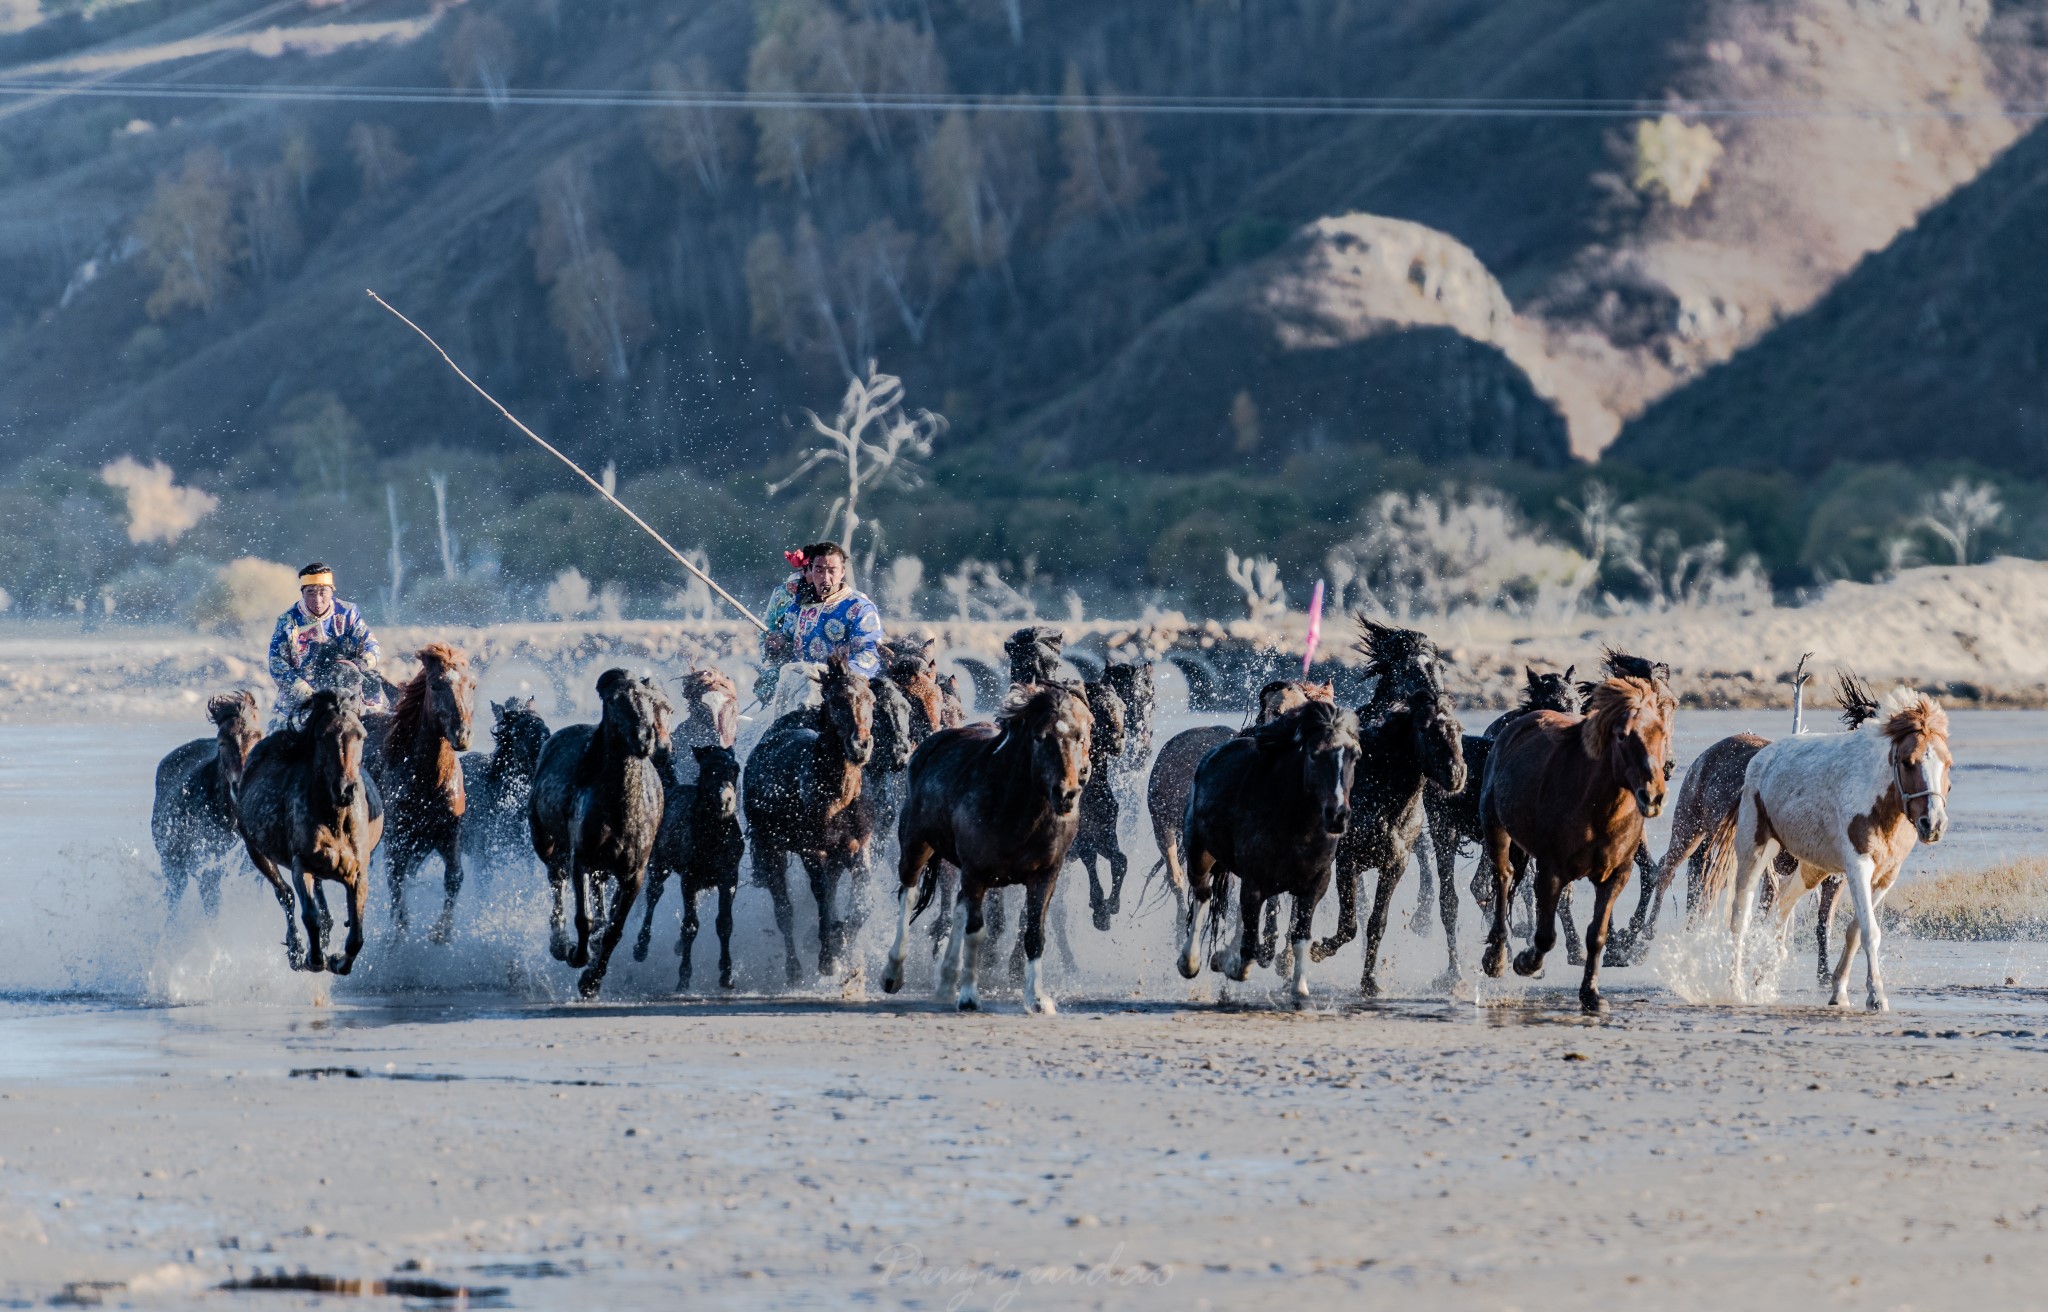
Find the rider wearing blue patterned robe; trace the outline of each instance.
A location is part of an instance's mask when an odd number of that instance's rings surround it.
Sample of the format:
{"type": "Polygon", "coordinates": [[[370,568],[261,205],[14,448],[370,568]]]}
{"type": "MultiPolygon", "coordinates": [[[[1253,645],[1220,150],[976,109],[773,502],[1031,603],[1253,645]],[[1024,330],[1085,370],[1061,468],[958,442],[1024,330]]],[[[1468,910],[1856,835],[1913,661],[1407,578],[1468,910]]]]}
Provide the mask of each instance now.
{"type": "MultiPolygon", "coordinates": [[[[375,669],[379,655],[379,643],[356,606],[335,597],[333,574],[324,563],[315,562],[299,572],[301,599],[279,617],[268,646],[268,672],[279,690],[275,715],[281,720],[311,695],[312,689],[302,674],[315,645],[335,643],[334,654],[347,659],[367,674],[375,669]]],[[[373,709],[381,707],[381,680],[373,678],[365,680],[365,705],[373,709]]]]}
{"type": "Polygon", "coordinates": [[[756,690],[764,703],[772,697],[775,680],[772,675],[783,661],[827,662],[833,655],[843,656],[853,671],[869,679],[882,673],[880,647],[884,636],[878,610],[867,596],[846,584],[846,553],[837,543],[823,542],[786,555],[802,570],[776,590],[769,607],[770,632],[763,640],[764,675],[756,690]]]}

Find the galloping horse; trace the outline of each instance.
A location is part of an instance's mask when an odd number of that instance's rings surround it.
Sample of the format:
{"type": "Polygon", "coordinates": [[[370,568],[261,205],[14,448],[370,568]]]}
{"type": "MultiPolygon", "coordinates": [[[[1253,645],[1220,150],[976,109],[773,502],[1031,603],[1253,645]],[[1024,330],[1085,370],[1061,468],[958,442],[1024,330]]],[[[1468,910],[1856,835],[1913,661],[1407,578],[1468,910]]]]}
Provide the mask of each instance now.
{"type": "Polygon", "coordinates": [[[643,922],[633,952],[635,961],[644,961],[649,951],[653,915],[669,875],[678,876],[683,910],[676,950],[679,960],[677,990],[686,990],[691,983],[693,946],[699,927],[697,897],[714,887],[720,894],[715,926],[720,940],[720,988],[734,988],[732,950],[733,908],[744,841],[739,820],[740,763],[730,747],[712,743],[691,748],[695,770],[693,782],[681,783],[673,768],[666,772],[664,810],[649,867],[643,922]]]}
{"type": "Polygon", "coordinates": [[[895,993],[902,987],[910,922],[937,891],[937,863],[949,862],[961,871],[952,935],[938,987],[941,996],[958,986],[957,1005],[962,1011],[979,1009],[976,976],[984,932],[984,904],[989,891],[1020,883],[1026,890],[1022,937],[1025,954],[1024,985],[1028,1009],[1049,1015],[1057,1010],[1041,980],[1045,918],[1058,877],[1079,824],[1080,797],[1089,779],[1090,716],[1082,696],[1062,684],[1013,688],[993,724],[982,722],[934,734],[912,757],[905,803],[899,822],[898,926],[883,978],[884,991],[895,993]],[[922,882],[915,912],[909,894],[922,882]]]}
{"type": "Polygon", "coordinates": [[[670,704],[655,682],[616,668],[604,671],[595,684],[603,707],[599,725],[570,725],[552,734],[539,760],[529,802],[529,823],[534,852],[546,865],[553,895],[550,950],[555,959],[585,970],[578,982],[581,997],[595,998],[643,882],[663,814],[664,788],[654,756],[666,742],[670,704]],[[612,878],[604,931],[594,952],[591,945],[592,921],[601,912],[599,878],[612,878]],[[570,943],[565,926],[564,892],[574,879],[576,939],[570,943]]]}
{"type": "Polygon", "coordinates": [[[1212,874],[1235,873],[1240,884],[1240,946],[1215,954],[1211,967],[1232,980],[1244,981],[1259,950],[1260,911],[1269,899],[1284,892],[1292,899],[1292,998],[1299,1007],[1309,998],[1306,979],[1313,914],[1331,878],[1332,863],[1350,816],[1353,774],[1359,752],[1356,718],[1326,703],[1315,700],[1216,748],[1200,763],[1187,807],[1183,843],[1193,898],[1185,921],[1179,969],[1186,979],[1198,974],[1203,912],[1212,896],[1212,874]]]}
{"type": "MultiPolygon", "coordinates": [[[[820,684],[823,705],[786,714],[774,723],[746,762],[742,795],[756,882],[769,890],[785,945],[788,984],[798,984],[802,969],[796,952],[794,912],[787,883],[787,857],[794,852],[807,870],[819,915],[818,973],[825,978],[836,973],[850,935],[837,907],[839,883],[847,874],[864,877],[871,832],[862,798],[863,771],[874,751],[874,693],[868,681],[852,671],[842,657],[835,657],[824,669],[820,684]]],[[[856,901],[866,892],[856,888],[856,901]]]]}
{"type": "Polygon", "coordinates": [[[550,731],[536,711],[533,698],[527,697],[491,703],[494,718],[492,752],[468,752],[461,758],[464,792],[468,803],[460,828],[463,859],[488,876],[497,864],[511,857],[530,861],[531,849],[527,814],[533,776],[550,731]]]}
{"type": "Polygon", "coordinates": [[[1798,900],[1832,874],[1843,873],[1854,911],[1834,975],[1830,1005],[1846,1005],[1848,974],[1860,940],[1867,967],[1867,1007],[1875,1012],[1889,1009],[1878,963],[1880,932],[1877,912],[1916,840],[1937,843],[1945,834],[1952,762],[1946,713],[1930,696],[1901,686],[1882,698],[1875,721],[1850,733],[1784,739],[1759,750],[1746,769],[1733,849],[1736,872],[1732,925],[1736,938],[1735,967],[1738,988],[1746,988],[1745,947],[1758,882],[1773,849],[1782,848],[1799,861],[1795,875],[1776,879],[1774,906],[1782,936],[1798,900]]]}
{"type": "Polygon", "coordinates": [[[1069,857],[1087,869],[1092,924],[1099,931],[1107,931],[1120,907],[1121,892],[1130,865],[1117,840],[1120,810],[1113,786],[1112,771],[1130,748],[1125,704],[1108,680],[1084,684],[1084,694],[1093,720],[1089,783],[1082,793],[1080,823],[1069,857]],[[1104,894],[1096,868],[1098,858],[1108,863],[1111,882],[1110,892],[1104,894]]]}
{"type": "Polygon", "coordinates": [[[1597,986],[1614,900],[1627,881],[1646,820],[1660,813],[1666,796],[1666,761],[1677,701],[1661,681],[1616,677],[1594,687],[1585,716],[1543,710],[1529,714],[1509,725],[1494,743],[1481,794],[1481,821],[1495,876],[1495,896],[1483,964],[1488,975],[1498,977],[1506,965],[1508,899],[1533,858],[1538,864],[1536,933],[1533,943],[1513,960],[1517,974],[1533,975],[1556,940],[1556,911],[1562,890],[1581,877],[1595,883],[1595,906],[1587,934],[1580,1002],[1588,1012],[1605,1009],[1597,986]]]}
{"type": "Polygon", "coordinates": [[[197,873],[203,909],[210,918],[218,912],[222,861],[241,844],[236,821],[237,800],[248,753],[262,736],[261,718],[254,697],[245,690],[213,696],[207,703],[208,716],[216,727],[216,737],[191,740],[165,756],[156,771],[151,833],[165,875],[168,910],[174,911],[191,877],[197,873]]]}
{"type": "Polygon", "coordinates": [[[469,746],[475,680],[463,651],[435,642],[416,652],[422,668],[401,690],[392,714],[373,718],[369,767],[388,805],[388,875],[396,933],[404,936],[408,927],[405,897],[406,882],[429,852],[439,854],[444,866],[444,905],[428,938],[439,945],[451,938],[453,910],[463,879],[461,831],[468,802],[460,756],[469,746]]]}
{"type": "MultiPolygon", "coordinates": [[[[1378,996],[1377,958],[1396,888],[1421,833],[1423,789],[1429,781],[1454,794],[1466,786],[1467,771],[1462,752],[1463,733],[1441,684],[1440,656],[1433,642],[1420,632],[1381,625],[1360,615],[1360,649],[1368,658],[1366,672],[1378,676],[1372,695],[1359,714],[1360,757],[1352,788],[1350,824],[1335,854],[1340,921],[1334,934],[1312,946],[1314,960],[1325,960],[1357,934],[1357,906],[1365,868],[1378,869],[1379,879],[1366,933],[1360,989],[1365,996],[1378,996]]],[[[1445,978],[1457,977],[1456,896],[1447,889],[1442,901],[1448,963],[1445,978]]]]}
{"type": "Polygon", "coordinates": [[[302,723],[264,736],[248,754],[237,809],[237,822],[251,859],[271,885],[287,917],[287,955],[292,969],[348,975],[362,946],[369,862],[383,829],[382,807],[373,782],[362,769],[366,735],[355,707],[330,690],[320,690],[306,701],[302,723]],[[323,922],[315,889],[319,880],[340,881],[348,892],[348,931],[343,952],[332,957],[325,953],[323,922]],[[293,877],[289,886],[279,870],[290,865],[293,877]],[[302,945],[294,908],[307,936],[302,945]]]}

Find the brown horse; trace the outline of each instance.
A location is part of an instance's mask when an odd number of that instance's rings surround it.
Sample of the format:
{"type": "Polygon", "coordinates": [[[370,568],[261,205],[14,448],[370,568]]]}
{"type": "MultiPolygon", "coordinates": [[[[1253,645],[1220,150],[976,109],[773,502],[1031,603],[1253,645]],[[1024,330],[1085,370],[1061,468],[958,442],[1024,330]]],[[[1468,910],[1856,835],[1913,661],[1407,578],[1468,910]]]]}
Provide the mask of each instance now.
{"type": "Polygon", "coordinates": [[[332,691],[321,690],[307,700],[302,724],[272,733],[255,744],[246,762],[237,811],[238,825],[253,863],[270,883],[287,917],[287,953],[292,969],[348,974],[363,944],[369,861],[383,830],[382,807],[373,781],[362,768],[366,735],[355,709],[332,691]],[[320,880],[340,881],[348,892],[348,933],[342,954],[325,954],[324,929],[315,887],[320,880]],[[288,885],[279,867],[291,866],[293,879],[288,885]],[[306,938],[301,944],[298,921],[303,921],[306,938]]]}
{"type": "Polygon", "coordinates": [[[837,903],[840,884],[848,875],[865,879],[871,832],[869,810],[861,803],[865,769],[874,751],[874,691],[867,680],[851,670],[843,658],[834,656],[821,678],[822,705],[785,714],[772,726],[746,762],[742,794],[756,883],[769,889],[785,945],[786,978],[792,987],[801,980],[801,965],[796,952],[794,911],[787,882],[787,857],[794,853],[806,868],[819,916],[819,975],[833,976],[864,911],[861,901],[867,890],[856,887],[851,916],[842,917],[837,903]]]}
{"type": "Polygon", "coordinates": [[[984,933],[984,905],[989,891],[1019,884],[1026,890],[1023,932],[1026,1002],[1030,1010],[1051,1015],[1057,1007],[1043,989],[1040,966],[1045,940],[1045,920],[1057,879],[1079,824],[1080,798],[1090,776],[1091,718],[1082,694],[1063,684],[1013,688],[995,721],[935,733],[913,756],[899,828],[899,919],[882,981],[890,994],[902,987],[910,921],[936,893],[939,862],[948,862],[961,871],[953,934],[939,982],[941,996],[958,984],[957,1005],[962,1011],[979,1009],[976,975],[984,933]],[[914,912],[909,893],[922,882],[922,891],[914,912]]]}
{"type": "Polygon", "coordinates": [[[395,930],[402,937],[409,928],[405,899],[406,883],[429,853],[440,855],[444,869],[444,906],[428,937],[436,944],[446,944],[451,937],[454,906],[463,881],[461,830],[468,803],[460,756],[469,746],[475,683],[465,652],[434,642],[416,651],[421,670],[401,689],[392,714],[368,719],[373,741],[368,764],[388,807],[389,839],[385,851],[395,930]]]}
{"type": "Polygon", "coordinates": [[[1581,877],[1594,882],[1595,904],[1587,935],[1580,1003],[1589,1012],[1606,1007],[1596,987],[1614,902],[1628,879],[1646,819],[1659,815],[1666,797],[1665,766],[1677,701],[1661,681],[1616,676],[1594,687],[1584,716],[1538,710],[1511,723],[1493,743],[1481,795],[1481,824],[1495,874],[1495,896],[1483,964],[1488,975],[1498,977],[1506,967],[1508,898],[1533,858],[1538,864],[1536,937],[1513,961],[1517,974],[1534,975],[1556,940],[1556,912],[1562,889],[1581,877]]]}
{"type": "Polygon", "coordinates": [[[935,673],[937,639],[900,639],[884,645],[885,676],[899,687],[911,703],[911,739],[913,749],[940,728],[947,727],[944,692],[935,673]]]}
{"type": "Polygon", "coordinates": [[[217,913],[223,860],[241,844],[235,813],[247,755],[262,735],[261,717],[252,694],[244,690],[212,697],[206,706],[217,735],[189,741],[165,756],[156,771],[151,830],[166,881],[168,908],[174,911],[190,879],[197,873],[202,904],[209,918],[217,913]]]}

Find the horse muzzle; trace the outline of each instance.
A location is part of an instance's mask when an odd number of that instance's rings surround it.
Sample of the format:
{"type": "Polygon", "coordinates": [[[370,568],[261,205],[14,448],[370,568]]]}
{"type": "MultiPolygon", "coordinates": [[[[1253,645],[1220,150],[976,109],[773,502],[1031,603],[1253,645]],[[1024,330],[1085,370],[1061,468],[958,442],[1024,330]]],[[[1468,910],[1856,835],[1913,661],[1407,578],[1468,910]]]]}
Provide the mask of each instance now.
{"type": "Polygon", "coordinates": [[[1662,796],[1652,796],[1647,788],[1637,788],[1634,793],[1640,812],[1645,819],[1655,819],[1661,814],[1664,800],[1662,796]]]}
{"type": "Polygon", "coordinates": [[[1350,809],[1347,804],[1334,807],[1325,807],[1323,814],[1323,825],[1325,833],[1329,835],[1342,835],[1348,827],[1350,809]]]}
{"type": "Polygon", "coordinates": [[[1077,808],[1082,789],[1077,788],[1062,789],[1056,799],[1055,813],[1062,817],[1072,815],[1077,808]]]}
{"type": "Polygon", "coordinates": [[[1921,841],[1931,844],[1940,842],[1946,832],[1947,818],[1945,810],[1937,811],[1931,810],[1916,822],[1916,830],[1921,841]]]}

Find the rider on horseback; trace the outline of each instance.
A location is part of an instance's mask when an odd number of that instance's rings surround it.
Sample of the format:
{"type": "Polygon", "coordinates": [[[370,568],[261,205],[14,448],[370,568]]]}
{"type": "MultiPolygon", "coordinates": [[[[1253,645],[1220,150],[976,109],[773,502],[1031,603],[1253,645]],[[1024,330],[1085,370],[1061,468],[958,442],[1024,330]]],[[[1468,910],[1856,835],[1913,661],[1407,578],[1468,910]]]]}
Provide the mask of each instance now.
{"type": "Polygon", "coordinates": [[[762,673],[755,686],[755,695],[764,705],[772,703],[780,665],[790,661],[825,662],[836,654],[845,657],[851,670],[867,679],[882,673],[880,648],[884,635],[877,607],[866,595],[852,588],[847,579],[847,552],[837,543],[826,541],[783,554],[795,571],[771,595],[767,610],[768,632],[761,636],[762,673]]]}
{"type": "Polygon", "coordinates": [[[382,709],[382,680],[373,675],[379,654],[379,644],[355,605],[336,598],[333,573],[325,563],[316,562],[305,567],[298,574],[301,599],[277,619],[268,649],[268,671],[279,691],[273,722],[285,723],[315,690],[307,678],[316,646],[333,645],[321,654],[349,662],[363,673],[365,709],[382,709]]]}

